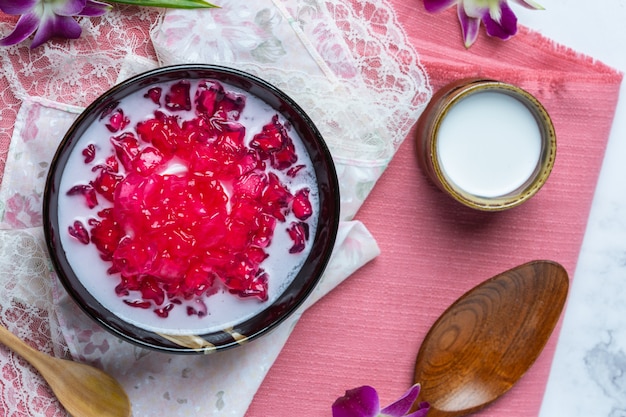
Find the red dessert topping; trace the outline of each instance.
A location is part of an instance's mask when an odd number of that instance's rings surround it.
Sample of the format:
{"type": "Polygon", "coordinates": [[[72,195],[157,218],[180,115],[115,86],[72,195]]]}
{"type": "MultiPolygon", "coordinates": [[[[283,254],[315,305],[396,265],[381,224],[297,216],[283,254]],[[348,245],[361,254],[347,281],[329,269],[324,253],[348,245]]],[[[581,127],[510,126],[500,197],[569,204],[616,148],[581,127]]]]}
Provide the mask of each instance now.
{"type": "MultiPolygon", "coordinates": [[[[245,127],[237,121],[245,105],[245,96],[225,90],[219,82],[200,81],[193,102],[195,109],[185,121],[165,111],[192,110],[190,82],[175,82],[165,93],[164,108],[156,110],[153,117],[140,121],[134,131],[126,130],[126,117],[120,108],[112,112],[107,127],[118,135],[109,138],[114,150],[104,163],[93,167],[98,176],[88,185],[74,187],[67,193],[84,195],[90,209],[98,204],[96,193],[101,195],[113,205],[100,211],[97,217],[89,220],[90,232],[79,221],[69,228],[69,233],[83,243],[93,243],[104,260],[111,263],[109,272],[121,275],[115,292],[130,306],[153,309],[158,316],[166,317],[171,309],[185,301],[187,313],[201,317],[208,313],[202,298],[215,292],[219,286],[238,296],[266,300],[268,296],[268,273],[260,266],[268,256],[267,248],[271,245],[277,223],[284,223],[291,210],[298,220],[286,229],[293,242],[290,253],[303,252],[309,237],[309,225],[305,222],[313,213],[308,187],[293,193],[280,178],[295,177],[304,165],[294,165],[298,158],[287,128],[276,115],[253,138],[248,146],[244,143],[245,127]],[[274,170],[266,170],[268,159],[274,170]],[[117,172],[120,164],[124,172],[117,172]]],[[[159,105],[161,97],[161,88],[151,88],[144,97],[159,105]]]]}
{"type": "Polygon", "coordinates": [[[155,104],[160,104],[161,95],[163,90],[159,87],[153,87],[148,90],[148,91],[144,96],[144,98],[148,98],[149,99],[155,104]]]}
{"type": "Polygon", "coordinates": [[[114,202],[114,194],[118,184],[123,180],[123,176],[115,173],[107,169],[102,169],[100,173],[96,178],[91,184],[94,190],[104,197],[109,201],[114,202]]]}
{"type": "Polygon", "coordinates": [[[176,83],[172,85],[169,91],[165,96],[165,107],[171,110],[177,111],[184,110],[191,110],[190,88],[191,86],[190,82],[184,80],[176,83]]]}
{"type": "Polygon", "coordinates": [[[118,108],[113,112],[109,118],[109,121],[106,126],[110,132],[114,133],[119,131],[125,128],[131,121],[124,115],[124,111],[118,108]]]}
{"type": "Polygon", "coordinates": [[[67,195],[71,196],[76,195],[82,195],[85,199],[86,204],[90,209],[96,207],[98,204],[97,194],[96,191],[92,185],[77,185],[68,190],[67,195]]]}
{"type": "Polygon", "coordinates": [[[94,144],[89,144],[84,150],[83,148],[82,154],[84,157],[84,162],[87,164],[93,162],[95,158],[96,154],[96,149],[94,144]]]}
{"type": "Polygon", "coordinates": [[[83,224],[79,221],[75,221],[73,225],[68,227],[69,234],[85,245],[90,243],[89,235],[83,224]]]}
{"type": "Polygon", "coordinates": [[[313,212],[312,206],[310,202],[309,197],[310,190],[308,188],[304,188],[296,192],[295,196],[292,202],[292,208],[295,216],[300,220],[305,220],[309,218],[313,212]]]}
{"type": "Polygon", "coordinates": [[[289,250],[290,253],[298,253],[304,250],[306,242],[309,237],[309,228],[307,223],[303,222],[293,222],[287,231],[290,237],[293,242],[293,246],[289,250]]]}

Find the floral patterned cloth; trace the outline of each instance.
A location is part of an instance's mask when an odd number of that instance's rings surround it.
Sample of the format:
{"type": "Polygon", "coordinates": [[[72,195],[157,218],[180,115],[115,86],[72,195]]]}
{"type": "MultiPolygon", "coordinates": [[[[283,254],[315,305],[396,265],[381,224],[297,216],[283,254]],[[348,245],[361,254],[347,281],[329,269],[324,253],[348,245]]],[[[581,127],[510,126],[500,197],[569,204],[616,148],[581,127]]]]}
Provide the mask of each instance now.
{"type": "MultiPolygon", "coordinates": [[[[430,87],[414,50],[409,46],[389,4],[372,0],[223,0],[221,9],[197,11],[162,11],[122,6],[101,18],[80,20],[84,36],[77,41],[53,42],[31,51],[25,44],[0,50],[0,99],[5,105],[0,111],[0,165],[5,165],[0,194],[0,321],[35,347],[58,356],[67,356],[102,367],[119,379],[130,395],[135,416],[169,415],[241,416],[304,310],[378,253],[376,242],[362,224],[351,220],[430,97],[430,87]],[[340,176],[343,220],[333,258],[318,288],[301,309],[271,334],[238,349],[206,357],[173,356],[140,349],[109,335],[82,314],[55,279],[47,254],[41,226],[42,194],[49,163],[64,133],[85,105],[116,82],[156,66],[184,62],[201,62],[231,66],[259,75],[291,95],[315,121],[329,144],[340,176]]],[[[5,349],[0,349],[0,414],[8,416],[53,416],[65,415],[43,381],[30,367],[5,349]]],[[[0,31],[7,32],[14,22],[0,15],[0,31]]]]}

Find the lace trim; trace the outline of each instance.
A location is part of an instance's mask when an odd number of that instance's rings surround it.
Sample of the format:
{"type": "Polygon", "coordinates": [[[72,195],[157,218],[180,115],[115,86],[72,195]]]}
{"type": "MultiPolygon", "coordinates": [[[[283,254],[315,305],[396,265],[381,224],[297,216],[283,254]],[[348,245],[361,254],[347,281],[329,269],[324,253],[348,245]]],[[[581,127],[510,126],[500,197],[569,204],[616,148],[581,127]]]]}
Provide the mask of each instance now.
{"type": "Polygon", "coordinates": [[[234,0],[223,0],[222,9],[209,13],[198,11],[192,14],[180,11],[168,12],[161,26],[155,28],[152,34],[160,63],[202,62],[232,66],[262,77],[290,95],[312,118],[324,136],[336,160],[363,165],[386,165],[431,96],[430,85],[416,53],[400,28],[391,6],[384,1],[359,0],[260,0],[252,4],[243,5],[234,0]]]}
{"type": "MultiPolygon", "coordinates": [[[[26,128],[14,127],[24,100],[40,102],[60,110],[75,112],[77,108],[83,107],[117,82],[129,55],[154,63],[154,51],[148,39],[151,28],[163,13],[151,8],[121,7],[101,18],[79,20],[84,34],[79,40],[50,42],[32,51],[26,44],[0,49],[0,102],[4,103],[0,111],[0,172],[4,172],[10,141],[27,141],[33,137],[23,136],[11,139],[14,133],[37,132],[36,122],[41,120],[40,115],[23,123],[26,128]],[[44,97],[44,100],[27,100],[32,97],[44,97]]],[[[49,262],[42,232],[40,225],[40,206],[31,206],[29,200],[38,201],[40,179],[36,175],[17,185],[3,182],[9,189],[33,187],[31,192],[10,195],[2,199],[2,213],[8,210],[15,214],[14,220],[4,217],[3,223],[12,223],[13,230],[0,230],[0,322],[28,343],[42,351],[60,357],[69,357],[68,348],[59,326],[54,307],[49,262]]],[[[2,347],[0,353],[0,414],[13,417],[24,416],[60,417],[67,415],[39,374],[22,359],[2,347]]],[[[20,170],[43,170],[44,177],[51,154],[47,153],[46,159],[38,162],[45,165],[30,166],[15,164],[7,175],[17,181],[21,176],[20,170]]],[[[0,23],[0,34],[8,33],[16,22],[0,23]]],[[[10,157],[19,162],[20,155],[14,152],[10,157]]],[[[55,119],[51,118],[49,127],[54,128],[55,119]]],[[[36,107],[28,106],[28,112],[36,107]]],[[[38,146],[35,140],[31,146],[38,146]]]]}
{"type": "MultiPolygon", "coordinates": [[[[54,343],[51,340],[61,341],[60,334],[50,318],[52,312],[50,279],[50,266],[42,234],[40,229],[0,231],[0,323],[12,332],[38,350],[60,357],[67,357],[67,345],[54,343]]],[[[2,346],[0,350],[0,408],[5,416],[67,416],[41,376],[21,358],[2,346]]]]}

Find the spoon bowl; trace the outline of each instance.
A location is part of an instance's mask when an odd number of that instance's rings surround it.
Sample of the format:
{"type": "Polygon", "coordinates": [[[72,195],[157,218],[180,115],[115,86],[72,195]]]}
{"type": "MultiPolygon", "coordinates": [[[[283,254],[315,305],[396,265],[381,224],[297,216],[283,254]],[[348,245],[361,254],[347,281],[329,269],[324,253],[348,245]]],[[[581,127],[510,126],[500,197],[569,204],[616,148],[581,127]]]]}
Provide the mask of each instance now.
{"type": "Polygon", "coordinates": [[[116,380],[104,372],[96,368],[80,363],[53,357],[35,350],[5,328],[0,325],[0,341],[35,367],[47,382],[59,401],[70,415],[77,417],[129,417],[131,413],[131,408],[128,396],[116,380]]]}
{"type": "Polygon", "coordinates": [[[550,261],[532,261],[502,273],[480,284],[466,293],[449,307],[437,320],[427,334],[421,346],[417,357],[414,380],[422,385],[417,403],[424,401],[430,402],[429,417],[455,417],[467,415],[483,408],[507,392],[529,369],[542,351],[558,321],[567,297],[569,282],[568,274],[560,264],[550,261]]]}

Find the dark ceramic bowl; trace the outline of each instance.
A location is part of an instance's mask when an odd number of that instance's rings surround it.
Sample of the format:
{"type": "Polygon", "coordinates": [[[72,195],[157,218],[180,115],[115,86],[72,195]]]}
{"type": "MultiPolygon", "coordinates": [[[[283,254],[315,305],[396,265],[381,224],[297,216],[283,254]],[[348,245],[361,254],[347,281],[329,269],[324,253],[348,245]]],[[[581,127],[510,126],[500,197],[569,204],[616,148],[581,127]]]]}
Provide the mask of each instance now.
{"type": "MultiPolygon", "coordinates": [[[[313,290],[325,269],[334,245],[339,221],[339,187],[332,159],[324,140],[312,121],[298,105],[284,93],[266,82],[254,76],[234,69],[208,65],[181,65],[157,69],[134,77],[112,88],[92,103],[78,118],[66,134],[54,157],[46,184],[44,203],[44,227],[48,248],[58,277],[70,295],[86,314],[107,330],[124,340],[143,347],[171,353],[208,353],[238,346],[269,332],[296,310],[313,290]],[[66,168],[70,155],[89,126],[99,120],[128,95],[155,85],[182,79],[186,80],[209,79],[233,86],[259,98],[283,116],[286,121],[300,137],[310,157],[317,181],[319,202],[315,235],[309,236],[310,251],[292,281],[264,310],[240,322],[201,334],[170,334],[149,330],[121,317],[103,306],[100,291],[88,290],[68,258],[69,250],[62,243],[70,225],[61,224],[59,204],[67,190],[61,189],[61,182],[65,175],[72,175],[66,168]]],[[[100,274],[102,280],[111,279],[110,275],[94,269],[94,274],[100,274]]]]}

